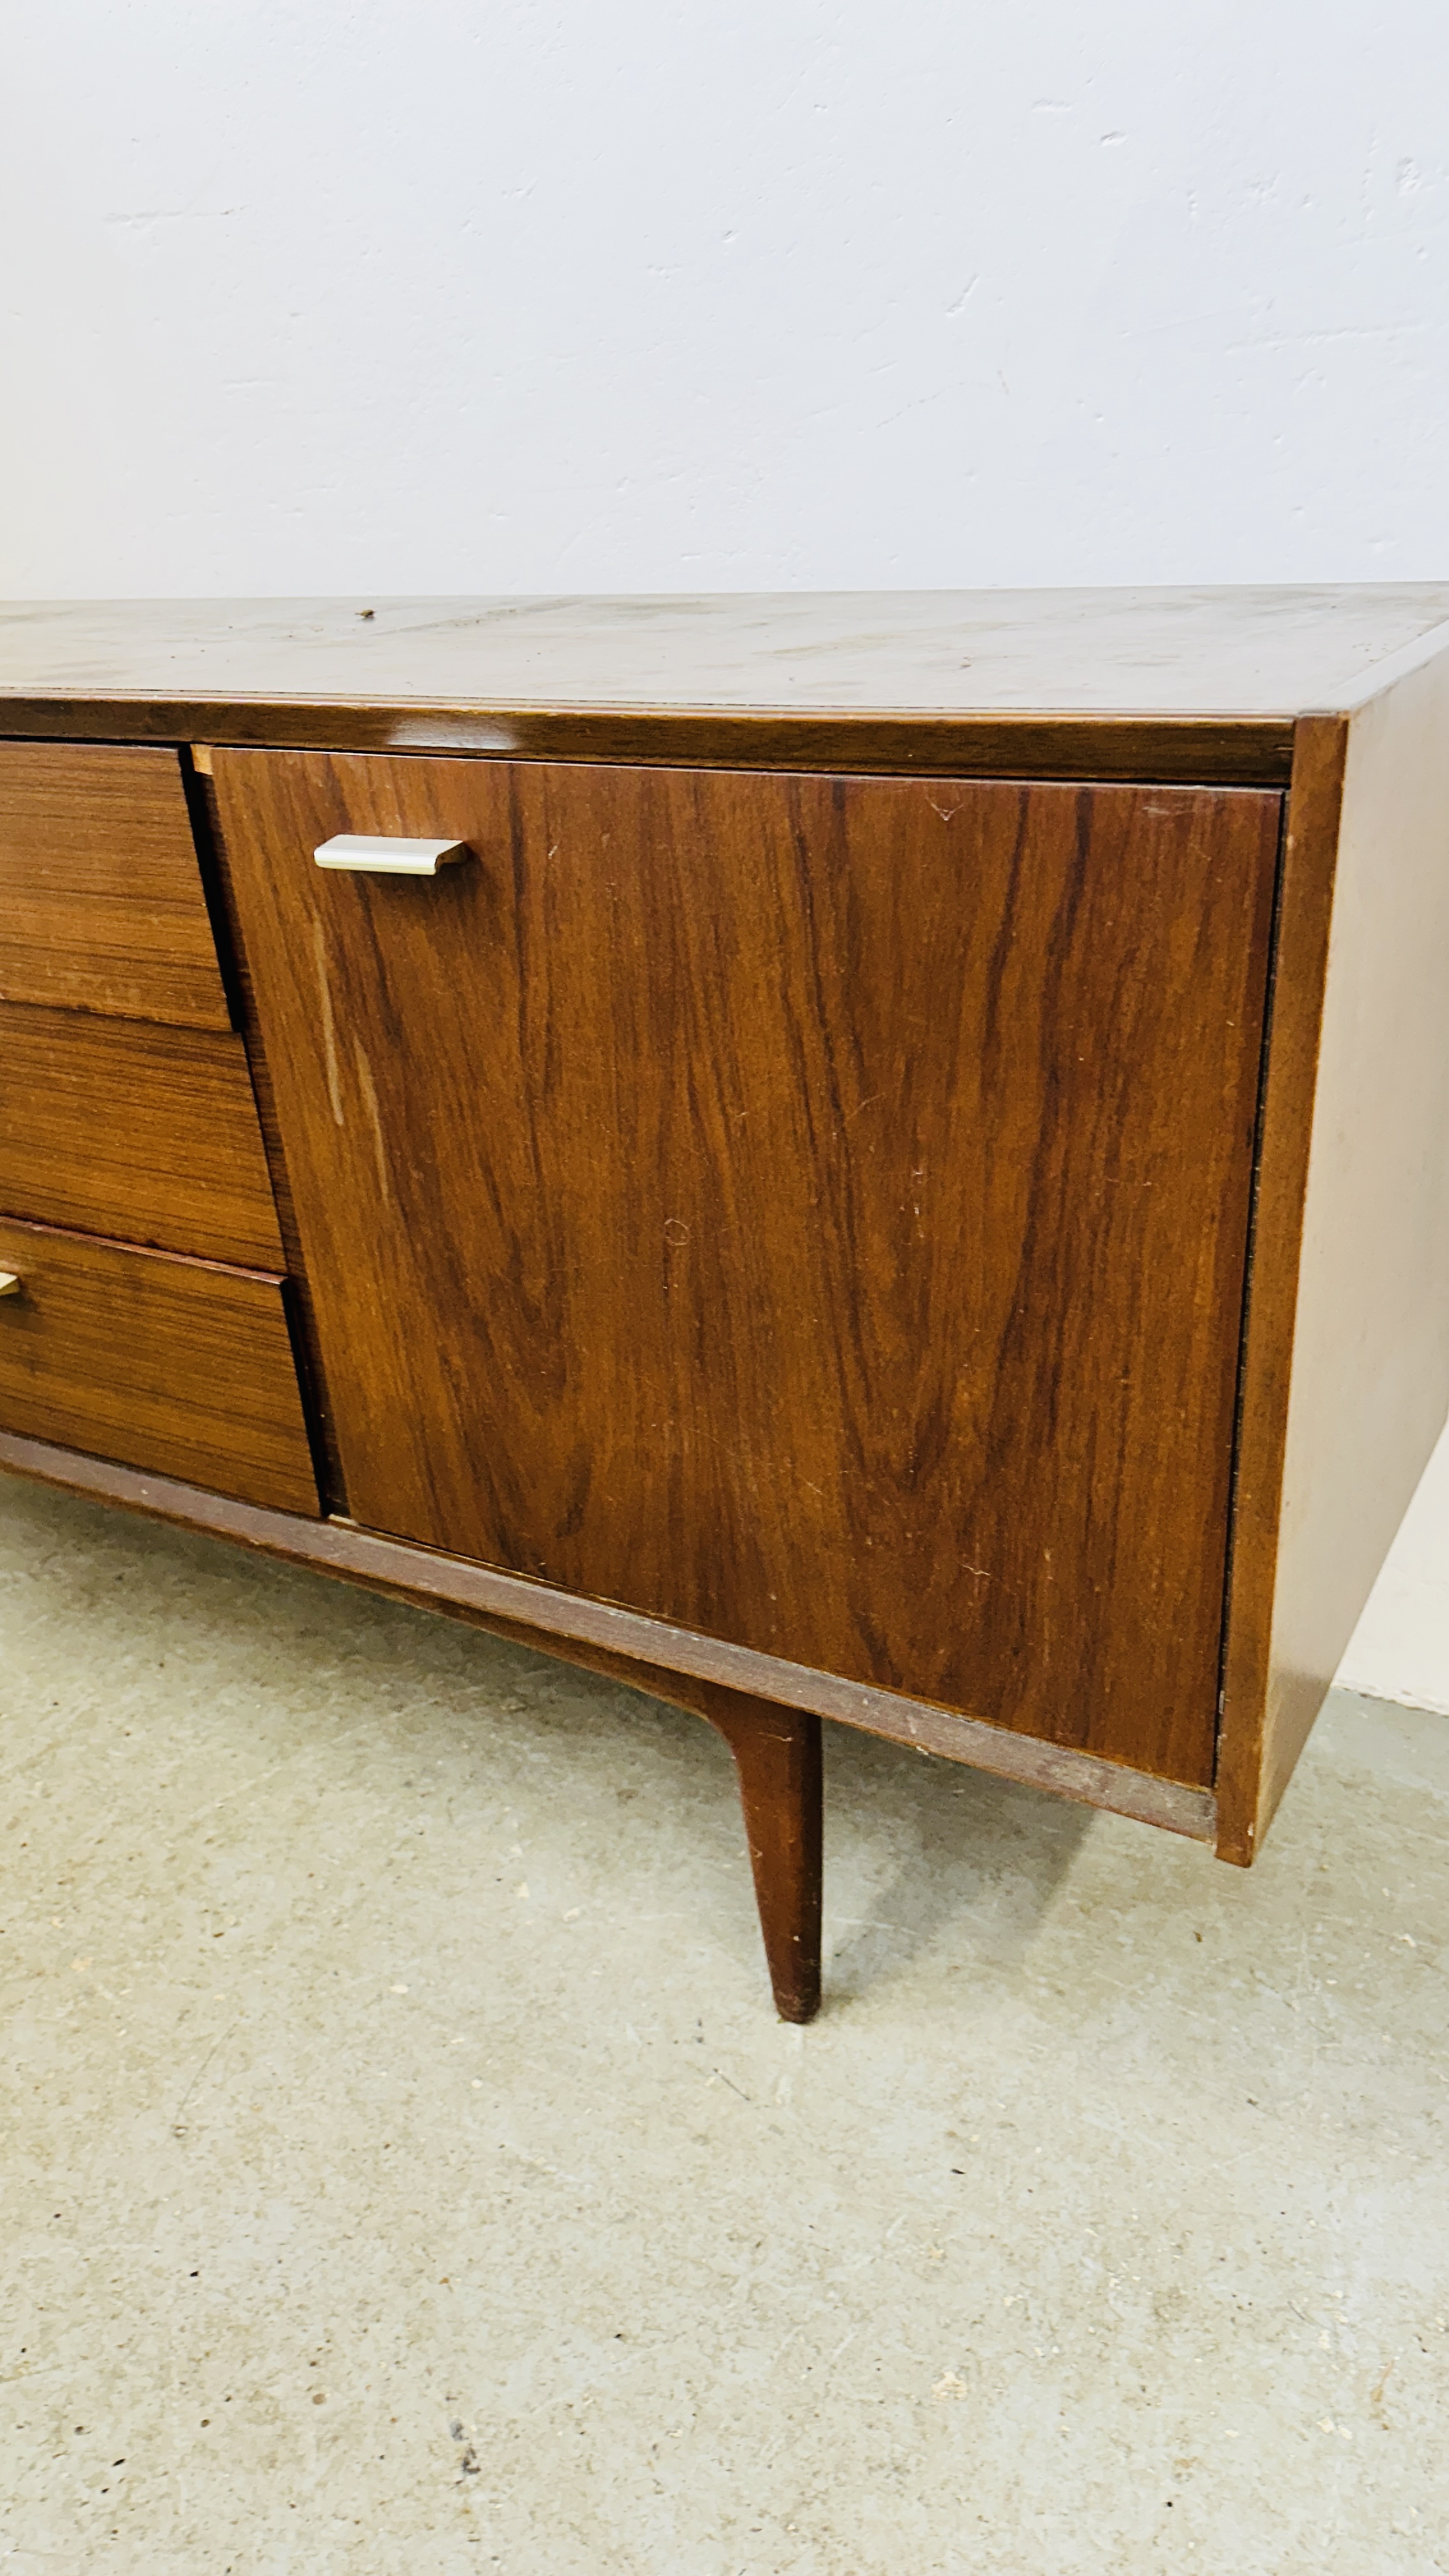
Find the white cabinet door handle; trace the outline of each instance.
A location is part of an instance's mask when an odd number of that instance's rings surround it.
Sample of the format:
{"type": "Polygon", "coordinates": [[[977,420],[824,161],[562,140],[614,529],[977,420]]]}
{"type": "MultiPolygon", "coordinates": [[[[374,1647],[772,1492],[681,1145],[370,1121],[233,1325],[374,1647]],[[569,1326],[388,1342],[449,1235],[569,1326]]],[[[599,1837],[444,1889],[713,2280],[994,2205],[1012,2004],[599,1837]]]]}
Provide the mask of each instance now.
{"type": "Polygon", "coordinates": [[[423,876],[434,876],[440,867],[468,856],[468,845],[454,840],[340,835],[326,841],[314,850],[315,863],[324,868],[423,876]]]}

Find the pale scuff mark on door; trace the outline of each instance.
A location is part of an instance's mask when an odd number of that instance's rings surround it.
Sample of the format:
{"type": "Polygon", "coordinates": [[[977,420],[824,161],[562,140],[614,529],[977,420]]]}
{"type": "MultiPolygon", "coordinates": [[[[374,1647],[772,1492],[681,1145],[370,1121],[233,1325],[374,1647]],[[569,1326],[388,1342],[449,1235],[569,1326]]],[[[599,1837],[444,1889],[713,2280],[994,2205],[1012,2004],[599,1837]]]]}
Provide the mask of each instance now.
{"type": "Polygon", "coordinates": [[[379,1183],[384,1205],[390,1205],[391,1193],[386,1151],[377,1093],[369,1062],[360,1040],[355,1038],[354,1045],[357,1072],[372,1126],[379,1183]]]}
{"type": "Polygon", "coordinates": [[[335,1021],[329,984],[324,927],[319,917],[314,916],[312,926],[318,978],[328,1090],[335,1121],[340,1128],[345,1124],[340,1085],[340,1071],[337,1054],[335,1021]]]}

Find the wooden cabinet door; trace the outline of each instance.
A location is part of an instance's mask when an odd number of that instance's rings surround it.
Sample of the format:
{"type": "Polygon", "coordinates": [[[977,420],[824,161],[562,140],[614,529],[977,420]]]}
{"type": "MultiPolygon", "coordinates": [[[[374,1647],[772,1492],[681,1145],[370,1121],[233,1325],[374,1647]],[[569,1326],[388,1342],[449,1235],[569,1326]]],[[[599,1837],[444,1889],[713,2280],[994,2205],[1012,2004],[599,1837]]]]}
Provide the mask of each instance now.
{"type": "Polygon", "coordinates": [[[215,779],[301,1229],[350,1509],[360,1522],[1195,1784],[1211,1779],[1234,1405],[1279,799],[1259,791],[955,782],[218,750],[215,779]],[[458,837],[471,855],[428,879],[322,872],[313,846],[339,834],[458,837]]]}

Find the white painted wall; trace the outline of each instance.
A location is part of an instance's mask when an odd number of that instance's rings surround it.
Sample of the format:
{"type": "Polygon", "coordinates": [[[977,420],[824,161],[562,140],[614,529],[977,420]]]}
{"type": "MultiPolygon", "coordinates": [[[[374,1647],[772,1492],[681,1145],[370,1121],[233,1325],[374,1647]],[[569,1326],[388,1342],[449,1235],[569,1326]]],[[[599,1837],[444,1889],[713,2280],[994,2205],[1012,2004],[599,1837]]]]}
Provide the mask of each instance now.
{"type": "MultiPolygon", "coordinates": [[[[0,24],[0,596],[59,596],[1449,577],[1449,12],[1440,0],[1028,0],[738,1],[714,10],[643,0],[229,0],[226,8],[73,0],[64,9],[9,8],[0,24]]],[[[1449,1452],[1442,1452],[1349,1658],[1355,1683],[1449,1708],[1449,1452]]]]}
{"type": "Polygon", "coordinates": [[[46,595],[1327,578],[1448,574],[1449,10],[1435,0],[905,0],[731,0],[727,8],[602,0],[76,0],[0,12],[0,593],[46,595]]]}
{"type": "Polygon", "coordinates": [[[1345,1656],[1339,1678],[1352,1689],[1449,1714],[1449,1437],[1446,1433],[1439,1444],[1345,1656]]]}

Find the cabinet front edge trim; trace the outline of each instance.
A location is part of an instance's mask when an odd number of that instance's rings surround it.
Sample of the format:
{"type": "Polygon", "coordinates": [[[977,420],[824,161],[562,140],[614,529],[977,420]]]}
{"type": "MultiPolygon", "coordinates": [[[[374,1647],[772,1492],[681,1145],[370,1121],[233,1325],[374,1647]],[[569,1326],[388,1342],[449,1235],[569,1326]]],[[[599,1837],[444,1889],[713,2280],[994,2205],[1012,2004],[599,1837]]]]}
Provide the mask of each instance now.
{"type": "Polygon", "coordinates": [[[1293,716],[1167,715],[1039,710],[999,713],[882,709],[472,707],[460,704],[35,695],[0,697],[0,739],[246,747],[332,751],[492,755],[527,760],[829,772],[983,776],[1160,784],[1286,787],[1292,770],[1293,716]]]}

